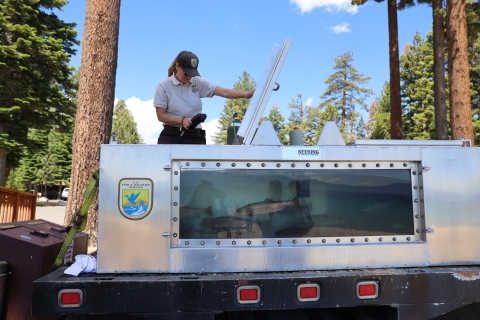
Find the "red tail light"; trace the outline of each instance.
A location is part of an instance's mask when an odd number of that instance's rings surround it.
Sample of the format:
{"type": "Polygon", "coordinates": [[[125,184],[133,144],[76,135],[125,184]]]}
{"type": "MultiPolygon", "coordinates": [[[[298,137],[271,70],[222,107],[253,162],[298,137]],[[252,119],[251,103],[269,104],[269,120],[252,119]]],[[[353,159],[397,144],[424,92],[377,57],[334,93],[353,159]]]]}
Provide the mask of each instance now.
{"type": "Polygon", "coordinates": [[[357,283],[357,297],[360,299],[373,299],[378,297],[378,283],[374,281],[365,281],[357,283]]]}
{"type": "Polygon", "coordinates": [[[241,304],[245,304],[258,303],[260,300],[260,288],[257,286],[242,286],[237,288],[237,301],[241,304]]]}
{"type": "Polygon", "coordinates": [[[297,287],[297,297],[299,301],[303,302],[314,301],[318,301],[320,298],[320,288],[318,284],[302,284],[297,287]]]}
{"type": "Polygon", "coordinates": [[[77,289],[64,289],[66,290],[61,290],[58,295],[58,303],[61,308],[72,308],[81,306],[83,302],[83,293],[81,290],[77,289]]]}

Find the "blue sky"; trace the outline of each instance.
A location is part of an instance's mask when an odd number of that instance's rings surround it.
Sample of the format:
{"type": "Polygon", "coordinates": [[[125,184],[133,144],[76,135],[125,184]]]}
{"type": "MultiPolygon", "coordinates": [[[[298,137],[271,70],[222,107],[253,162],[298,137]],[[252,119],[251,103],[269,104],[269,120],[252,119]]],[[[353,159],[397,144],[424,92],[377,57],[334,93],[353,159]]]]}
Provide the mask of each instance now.
{"type": "MultiPolygon", "coordinates": [[[[378,3],[371,0],[361,7],[349,5],[351,0],[122,0],[121,8],[118,62],[115,95],[116,99],[123,99],[133,114],[140,133],[146,143],[155,143],[162,126],[156,119],[152,100],[157,83],[167,75],[167,69],[177,54],[183,50],[193,51],[199,58],[199,73],[205,78],[223,87],[231,88],[245,70],[255,79],[259,78],[273,45],[283,43],[286,38],[292,40],[292,45],[277,82],[281,84],[281,89],[271,95],[265,113],[266,115],[275,102],[286,119],[289,115],[288,103],[300,93],[307,104],[317,106],[326,88],[325,81],[333,72],[334,58],[348,50],[353,53],[353,65],[358,71],[372,78],[366,87],[373,89],[378,96],[385,82],[389,80],[387,2],[378,3]]],[[[417,30],[423,38],[431,29],[432,9],[424,4],[398,13],[400,53],[407,42],[411,43],[417,30]]],[[[58,14],[64,21],[77,23],[78,39],[82,40],[85,9],[85,0],[71,0],[58,14]]],[[[226,100],[220,97],[203,99],[203,110],[208,116],[205,127],[210,134],[215,130],[216,120],[220,115],[226,100]]],[[[81,46],[76,56],[72,57],[71,64],[77,68],[81,62],[81,46]]],[[[372,96],[367,102],[371,102],[376,96],[372,96]]]]}

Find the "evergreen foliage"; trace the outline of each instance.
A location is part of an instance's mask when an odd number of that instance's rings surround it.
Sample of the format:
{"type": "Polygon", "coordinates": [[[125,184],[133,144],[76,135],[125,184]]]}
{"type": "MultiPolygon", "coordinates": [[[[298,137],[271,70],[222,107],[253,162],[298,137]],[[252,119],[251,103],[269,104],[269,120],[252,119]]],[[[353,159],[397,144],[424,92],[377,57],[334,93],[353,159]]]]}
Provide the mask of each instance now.
{"type": "MultiPolygon", "coordinates": [[[[213,141],[217,144],[227,144],[227,131],[228,127],[232,124],[233,120],[233,113],[236,112],[235,109],[239,109],[239,114],[245,114],[246,111],[250,102],[250,99],[240,98],[242,99],[230,99],[225,102],[224,107],[221,113],[219,118],[217,127],[218,131],[213,135],[213,141]],[[235,108],[236,105],[239,108],[235,108]]],[[[245,70],[241,76],[240,76],[238,81],[234,84],[233,89],[244,92],[252,90],[255,88],[256,84],[254,80],[245,70]]]]}
{"type": "Polygon", "coordinates": [[[436,138],[435,125],[433,68],[434,63],[433,56],[433,47],[431,42],[423,39],[417,31],[414,37],[413,44],[407,47],[400,59],[401,92],[402,96],[403,124],[403,132],[405,139],[411,140],[415,139],[424,140],[431,140],[436,138]]]}
{"type": "Polygon", "coordinates": [[[363,132],[357,132],[357,130],[362,130],[359,122],[361,118],[356,110],[358,105],[367,111],[369,110],[365,101],[369,96],[373,94],[373,90],[362,86],[369,82],[370,78],[361,73],[359,73],[352,63],[354,61],[353,54],[348,51],[334,58],[335,63],[334,68],[335,72],[329,76],[325,82],[328,86],[321,98],[326,100],[321,103],[320,107],[325,108],[332,104],[338,111],[341,116],[341,125],[349,134],[354,136],[358,134],[363,135],[363,132]]]}
{"type": "MultiPolygon", "coordinates": [[[[68,97],[73,96],[76,84],[71,77],[73,69],[69,64],[70,58],[75,52],[73,46],[79,43],[76,39],[75,23],[66,23],[60,19],[53,13],[52,9],[60,9],[68,2],[65,0],[2,0],[0,4],[0,93],[0,150],[8,154],[8,167],[16,167],[21,155],[30,147],[29,129],[36,128],[48,130],[55,125],[60,131],[72,127],[75,110],[75,103],[68,97]]],[[[1,159],[0,168],[5,168],[5,159],[1,159]]],[[[0,172],[3,178],[4,172],[0,172]]]]}
{"type": "Polygon", "coordinates": [[[112,127],[112,134],[115,133],[116,135],[116,139],[118,144],[143,144],[143,141],[137,130],[137,125],[133,117],[132,113],[128,109],[124,100],[119,100],[115,106],[113,114],[112,127]]]}
{"type": "Polygon", "coordinates": [[[276,132],[280,142],[283,146],[288,144],[288,139],[286,130],[285,119],[281,114],[276,103],[275,103],[273,107],[271,108],[267,117],[264,117],[260,120],[265,121],[270,121],[275,131],[276,132]]]}

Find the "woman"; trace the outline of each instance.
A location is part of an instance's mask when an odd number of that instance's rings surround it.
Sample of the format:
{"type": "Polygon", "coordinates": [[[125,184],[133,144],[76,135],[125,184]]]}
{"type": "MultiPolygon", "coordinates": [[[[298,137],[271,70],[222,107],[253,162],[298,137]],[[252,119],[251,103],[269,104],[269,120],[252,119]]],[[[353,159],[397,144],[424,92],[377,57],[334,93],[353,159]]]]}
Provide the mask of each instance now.
{"type": "Polygon", "coordinates": [[[198,56],[188,51],[182,51],[177,56],[168,70],[168,78],[161,80],[157,87],[155,92],[154,103],[158,120],[162,122],[164,128],[158,139],[158,144],[206,144],[205,131],[201,129],[201,125],[186,131],[192,123],[191,119],[197,114],[202,112],[202,103],[201,98],[208,97],[212,97],[215,95],[230,99],[249,98],[253,96],[254,90],[245,92],[223,88],[201,77],[197,70],[199,62],[198,56]]]}

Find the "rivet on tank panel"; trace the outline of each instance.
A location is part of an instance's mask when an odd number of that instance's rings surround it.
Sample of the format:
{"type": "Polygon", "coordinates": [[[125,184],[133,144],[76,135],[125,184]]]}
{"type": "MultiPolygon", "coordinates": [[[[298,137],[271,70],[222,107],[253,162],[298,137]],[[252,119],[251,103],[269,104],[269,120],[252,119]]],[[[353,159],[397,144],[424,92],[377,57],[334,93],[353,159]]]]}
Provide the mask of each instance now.
{"type": "Polygon", "coordinates": [[[352,168],[352,164],[351,163],[347,165],[349,166],[347,167],[352,168]]]}
{"type": "Polygon", "coordinates": [[[380,164],[378,163],[377,162],[376,167],[380,167],[380,164]]]}
{"type": "Polygon", "coordinates": [[[398,239],[395,237],[393,237],[393,241],[396,241],[398,239]]]}
{"type": "Polygon", "coordinates": [[[416,185],[413,187],[416,191],[418,188],[418,186],[416,185]]]}
{"type": "Polygon", "coordinates": [[[185,245],[189,245],[189,241],[185,241],[185,245]]]}
{"type": "Polygon", "coordinates": [[[205,165],[205,162],[202,162],[201,165],[203,167],[205,167],[206,163],[205,165]]]}
{"type": "Polygon", "coordinates": [[[416,171],[413,171],[412,174],[415,175],[416,175],[416,171]]]}
{"type": "Polygon", "coordinates": [[[282,240],[278,240],[277,242],[280,246],[282,244],[282,240]]]}
{"type": "Polygon", "coordinates": [[[390,167],[394,167],[394,164],[392,163],[391,162],[390,167]]]}
{"type": "Polygon", "coordinates": [[[293,168],[295,168],[296,164],[295,166],[295,163],[292,163],[291,166],[293,168]]]}
{"type": "Polygon", "coordinates": [[[320,166],[321,167],[323,168],[324,167],[324,163],[321,163],[320,166]]]}
{"type": "Polygon", "coordinates": [[[326,243],[326,239],[322,239],[322,243],[326,243]]]}
{"type": "Polygon", "coordinates": [[[216,241],[216,245],[220,245],[220,241],[216,241]]]}
{"type": "Polygon", "coordinates": [[[190,166],[190,163],[188,162],[186,162],[186,166],[190,166]]]}
{"type": "Polygon", "coordinates": [[[365,169],[366,166],[365,162],[364,164],[363,162],[362,167],[364,167],[365,169]]]}
{"type": "Polygon", "coordinates": [[[355,242],[355,239],[353,238],[352,237],[350,241],[353,243],[355,242]]]}
{"type": "Polygon", "coordinates": [[[421,215],[417,214],[416,213],[415,218],[419,219],[421,217],[419,216],[421,215]]]}
{"type": "Polygon", "coordinates": [[[246,164],[247,167],[251,167],[251,164],[249,163],[246,164]]]}
{"type": "Polygon", "coordinates": [[[232,245],[236,245],[236,241],[232,241],[232,245]]]}
{"type": "Polygon", "coordinates": [[[418,199],[414,199],[414,202],[417,203],[418,203],[418,199]]]}
{"type": "Polygon", "coordinates": [[[176,202],[174,202],[173,205],[176,206],[179,204],[176,202]]]}
{"type": "Polygon", "coordinates": [[[295,244],[298,242],[294,239],[293,241],[292,239],[292,243],[295,244]]]}
{"type": "Polygon", "coordinates": [[[174,175],[178,175],[178,171],[174,171],[174,175]]]}
{"type": "Polygon", "coordinates": [[[178,236],[177,233],[174,233],[173,236],[175,238],[178,236]]]}
{"type": "Polygon", "coordinates": [[[276,165],[277,168],[280,168],[281,166],[280,162],[279,164],[278,162],[276,165]]]}
{"type": "Polygon", "coordinates": [[[175,216],[173,219],[174,222],[177,222],[178,220],[177,216],[176,218],[175,216]]]}
{"type": "Polygon", "coordinates": [[[310,244],[311,242],[310,238],[309,240],[308,238],[307,243],[310,244]]]}
{"type": "Polygon", "coordinates": [[[262,243],[264,245],[266,245],[267,241],[265,240],[263,240],[262,243]]]}
{"type": "Polygon", "coordinates": [[[382,242],[383,240],[382,236],[381,238],[380,236],[379,241],[382,242]]]}
{"type": "Polygon", "coordinates": [[[369,238],[365,238],[365,242],[369,242],[369,238]]]}
{"type": "Polygon", "coordinates": [[[403,163],[403,167],[407,167],[407,164],[405,163],[403,163]]]}
{"type": "Polygon", "coordinates": [[[174,189],[176,192],[178,190],[178,186],[175,186],[174,189]]]}
{"type": "Polygon", "coordinates": [[[219,167],[220,167],[220,163],[216,163],[216,166],[219,167]]]}
{"type": "Polygon", "coordinates": [[[420,233],[420,229],[416,229],[416,233],[420,233]]]}
{"type": "Polygon", "coordinates": [[[407,237],[407,241],[410,241],[411,239],[411,237],[407,237]]]}
{"type": "Polygon", "coordinates": [[[306,163],[306,167],[310,167],[310,164],[308,163],[306,163]]]}
{"type": "Polygon", "coordinates": [[[262,163],[261,166],[264,167],[267,165],[264,163],[262,163]]]}
{"type": "Polygon", "coordinates": [[[336,168],[339,166],[338,163],[335,163],[334,166],[336,168]]]}
{"type": "Polygon", "coordinates": [[[249,239],[247,242],[248,245],[251,245],[251,241],[249,239]]]}
{"type": "Polygon", "coordinates": [[[236,164],[234,163],[231,164],[232,167],[236,167],[236,164]]]}
{"type": "Polygon", "coordinates": [[[201,245],[205,245],[205,241],[201,241],[200,245],[201,243],[201,245]]]}

